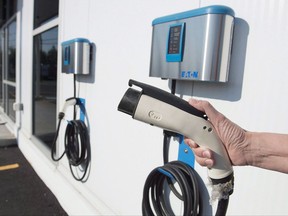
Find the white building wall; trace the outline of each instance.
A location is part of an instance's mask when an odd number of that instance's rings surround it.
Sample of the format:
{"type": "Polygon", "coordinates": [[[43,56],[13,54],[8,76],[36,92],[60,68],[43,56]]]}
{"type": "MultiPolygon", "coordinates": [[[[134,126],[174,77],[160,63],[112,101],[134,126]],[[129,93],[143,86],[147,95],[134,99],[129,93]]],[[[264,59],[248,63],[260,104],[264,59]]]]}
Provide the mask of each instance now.
{"type": "MultiPolygon", "coordinates": [[[[107,1],[85,0],[61,0],[59,15],[59,42],[79,37],[88,38],[94,45],[93,71],[89,78],[81,77],[77,87],[80,97],[86,98],[87,114],[89,119],[92,154],[91,171],[88,181],[84,183],[76,182],[71,175],[65,158],[57,165],[51,162],[48,154],[38,148],[31,140],[32,68],[32,26],[33,0],[24,0],[22,10],[21,69],[23,78],[21,86],[24,110],[21,114],[21,127],[19,135],[19,146],[40,176],[55,194],[69,215],[99,215],[140,215],[143,186],[147,176],[152,169],[162,164],[162,130],[134,121],[128,116],[117,111],[118,103],[128,87],[127,83],[130,78],[151,84],[169,91],[168,81],[149,77],[149,65],[152,30],[151,23],[153,19],[161,16],[209,5],[220,4],[229,6],[235,10],[236,19],[234,48],[232,58],[230,80],[228,84],[178,83],[177,93],[183,95],[185,99],[195,96],[211,101],[217,109],[247,130],[288,133],[287,116],[288,104],[285,99],[288,88],[285,80],[288,79],[288,63],[286,59],[288,55],[288,16],[285,12],[288,8],[288,1],[256,0],[221,0],[189,1],[179,0],[175,1],[153,0],[144,1],[138,0],[107,1]]],[[[286,200],[288,175],[251,167],[235,167],[235,191],[231,197],[228,211],[228,215],[288,215],[288,208],[286,200]]],[[[59,65],[58,108],[62,106],[65,99],[72,96],[72,76],[60,73],[59,65]]],[[[195,166],[205,183],[207,177],[206,168],[195,166]]],[[[63,130],[58,139],[62,140],[63,130]]]]}

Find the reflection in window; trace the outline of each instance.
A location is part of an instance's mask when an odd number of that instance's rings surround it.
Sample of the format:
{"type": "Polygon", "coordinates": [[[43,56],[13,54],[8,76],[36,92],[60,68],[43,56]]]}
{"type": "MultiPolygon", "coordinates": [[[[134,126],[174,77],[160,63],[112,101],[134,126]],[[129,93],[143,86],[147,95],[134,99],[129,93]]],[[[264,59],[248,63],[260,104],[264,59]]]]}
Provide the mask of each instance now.
{"type": "Polygon", "coordinates": [[[58,32],[58,26],[34,37],[33,69],[34,80],[33,93],[33,106],[34,110],[33,115],[33,134],[49,146],[51,146],[54,136],[56,129],[56,108],[57,76],[57,54],[58,32]]]}
{"type": "Polygon", "coordinates": [[[58,16],[59,2],[59,0],[34,0],[34,28],[36,28],[48,22],[52,19],[58,16]]]}
{"type": "Polygon", "coordinates": [[[9,25],[8,30],[8,68],[7,80],[15,82],[16,63],[16,20],[9,25]]]}
{"type": "Polygon", "coordinates": [[[8,112],[7,112],[9,117],[14,121],[15,121],[15,111],[13,109],[13,105],[15,102],[16,97],[15,96],[16,92],[16,88],[15,87],[6,85],[7,89],[8,101],[7,106],[8,104],[8,112]]]}
{"type": "Polygon", "coordinates": [[[0,0],[0,27],[6,23],[16,12],[17,8],[17,0],[0,0]]]}
{"type": "Polygon", "coordinates": [[[4,28],[2,28],[0,39],[1,39],[0,52],[0,58],[1,56],[0,65],[0,73],[1,71],[0,80],[1,78],[0,85],[1,89],[0,91],[1,97],[0,104],[3,108],[4,112],[10,117],[12,121],[15,121],[15,112],[13,109],[13,103],[15,102],[16,94],[16,82],[15,84],[16,78],[16,19],[9,21],[4,28]]]}
{"type": "Polygon", "coordinates": [[[3,107],[3,89],[2,91],[3,87],[3,75],[2,77],[3,69],[3,65],[2,60],[3,56],[2,51],[2,44],[3,36],[2,38],[2,33],[0,30],[0,106],[3,107]]]}

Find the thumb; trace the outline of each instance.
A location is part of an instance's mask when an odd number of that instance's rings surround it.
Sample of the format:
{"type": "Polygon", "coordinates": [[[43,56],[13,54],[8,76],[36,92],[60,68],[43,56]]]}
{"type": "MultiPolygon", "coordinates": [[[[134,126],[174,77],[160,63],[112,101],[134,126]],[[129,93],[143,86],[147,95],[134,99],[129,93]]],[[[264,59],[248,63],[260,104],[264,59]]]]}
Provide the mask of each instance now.
{"type": "Polygon", "coordinates": [[[191,105],[195,108],[203,112],[205,112],[203,105],[202,100],[199,100],[192,98],[190,99],[188,100],[190,101],[188,101],[190,105],[191,105]]]}

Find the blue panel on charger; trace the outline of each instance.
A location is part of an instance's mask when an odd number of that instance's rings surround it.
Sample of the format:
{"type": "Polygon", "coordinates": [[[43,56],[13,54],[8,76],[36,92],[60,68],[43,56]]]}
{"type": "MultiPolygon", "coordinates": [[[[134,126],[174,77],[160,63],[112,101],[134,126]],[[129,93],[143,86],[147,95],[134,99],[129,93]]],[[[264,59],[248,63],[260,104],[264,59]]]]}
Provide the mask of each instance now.
{"type": "Polygon", "coordinates": [[[64,65],[69,65],[70,63],[70,46],[66,46],[64,49],[64,65]]]}
{"type": "Polygon", "coordinates": [[[166,61],[169,62],[181,62],[183,58],[183,48],[185,27],[185,23],[179,23],[171,25],[169,30],[167,42],[166,61]]]}
{"type": "Polygon", "coordinates": [[[178,160],[183,162],[189,165],[193,168],[194,168],[195,162],[195,157],[193,152],[190,148],[190,147],[186,145],[184,141],[184,137],[181,135],[179,135],[179,143],[178,156],[178,160]]]}
{"type": "Polygon", "coordinates": [[[79,104],[80,108],[80,120],[84,122],[85,122],[85,113],[86,115],[85,106],[85,99],[83,98],[78,98],[80,99],[80,103],[82,104],[79,104]]]}

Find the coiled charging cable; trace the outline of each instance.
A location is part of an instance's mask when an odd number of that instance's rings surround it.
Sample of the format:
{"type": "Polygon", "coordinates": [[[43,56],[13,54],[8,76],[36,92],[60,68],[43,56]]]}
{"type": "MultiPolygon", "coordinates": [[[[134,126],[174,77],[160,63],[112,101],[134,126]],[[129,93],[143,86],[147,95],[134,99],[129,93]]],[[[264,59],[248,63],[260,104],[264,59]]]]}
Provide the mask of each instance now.
{"type": "Polygon", "coordinates": [[[154,215],[154,214],[150,205],[150,201],[149,197],[151,196],[151,201],[156,215],[170,216],[175,215],[167,198],[169,194],[168,193],[166,182],[169,186],[171,190],[179,199],[183,201],[184,205],[184,210],[183,215],[188,216],[194,215],[198,215],[201,210],[199,203],[199,194],[197,180],[194,171],[187,165],[181,162],[177,161],[173,161],[168,163],[161,167],[155,168],[149,175],[145,183],[143,194],[142,207],[142,214],[145,216],[150,216],[154,215]],[[178,183],[181,191],[181,194],[176,190],[173,184],[174,181],[178,183]]]}
{"type": "Polygon", "coordinates": [[[168,131],[164,131],[163,151],[164,165],[156,168],[149,174],[147,178],[144,186],[142,204],[142,214],[145,216],[151,216],[155,214],[161,216],[170,216],[175,215],[168,199],[169,193],[171,190],[175,196],[182,201],[184,206],[183,213],[184,216],[198,215],[201,214],[202,207],[198,185],[197,174],[195,170],[192,167],[185,163],[180,161],[174,161],[168,162],[168,150],[169,142],[171,135],[168,131]],[[181,195],[173,185],[177,182],[181,191],[181,195]],[[151,204],[152,202],[154,213],[152,209],[151,204]],[[151,202],[149,201],[151,196],[151,202]]]}
{"type": "MultiPolygon", "coordinates": [[[[164,165],[156,168],[150,172],[145,182],[143,191],[142,208],[142,214],[145,216],[153,216],[155,211],[157,216],[171,216],[175,215],[169,201],[169,194],[171,190],[175,196],[182,201],[184,205],[183,214],[185,216],[192,216],[201,215],[203,207],[201,194],[199,191],[198,183],[199,179],[197,172],[189,165],[181,161],[174,161],[168,162],[169,145],[171,136],[177,136],[177,134],[168,131],[164,131],[163,150],[164,165]],[[181,193],[181,195],[174,186],[175,183],[178,183],[181,193]],[[151,203],[153,207],[154,211],[152,210],[151,203]]],[[[215,216],[225,216],[228,206],[229,200],[229,196],[234,191],[229,188],[227,191],[225,199],[219,199],[215,216]]]]}
{"type": "Polygon", "coordinates": [[[59,158],[55,158],[56,149],[56,145],[62,120],[63,120],[65,115],[65,111],[68,106],[73,105],[79,104],[79,98],[74,98],[74,97],[66,100],[63,110],[59,113],[58,118],[58,124],[56,134],[52,145],[51,154],[51,158],[55,161],[60,161],[66,153],[67,158],[68,158],[70,170],[75,180],[82,181],[85,177],[87,173],[90,162],[90,140],[87,125],[81,120],[75,120],[75,119],[68,121],[65,132],[64,141],[65,149],[59,158]],[[83,173],[81,177],[77,177],[73,171],[73,167],[77,167],[83,173]]]}

